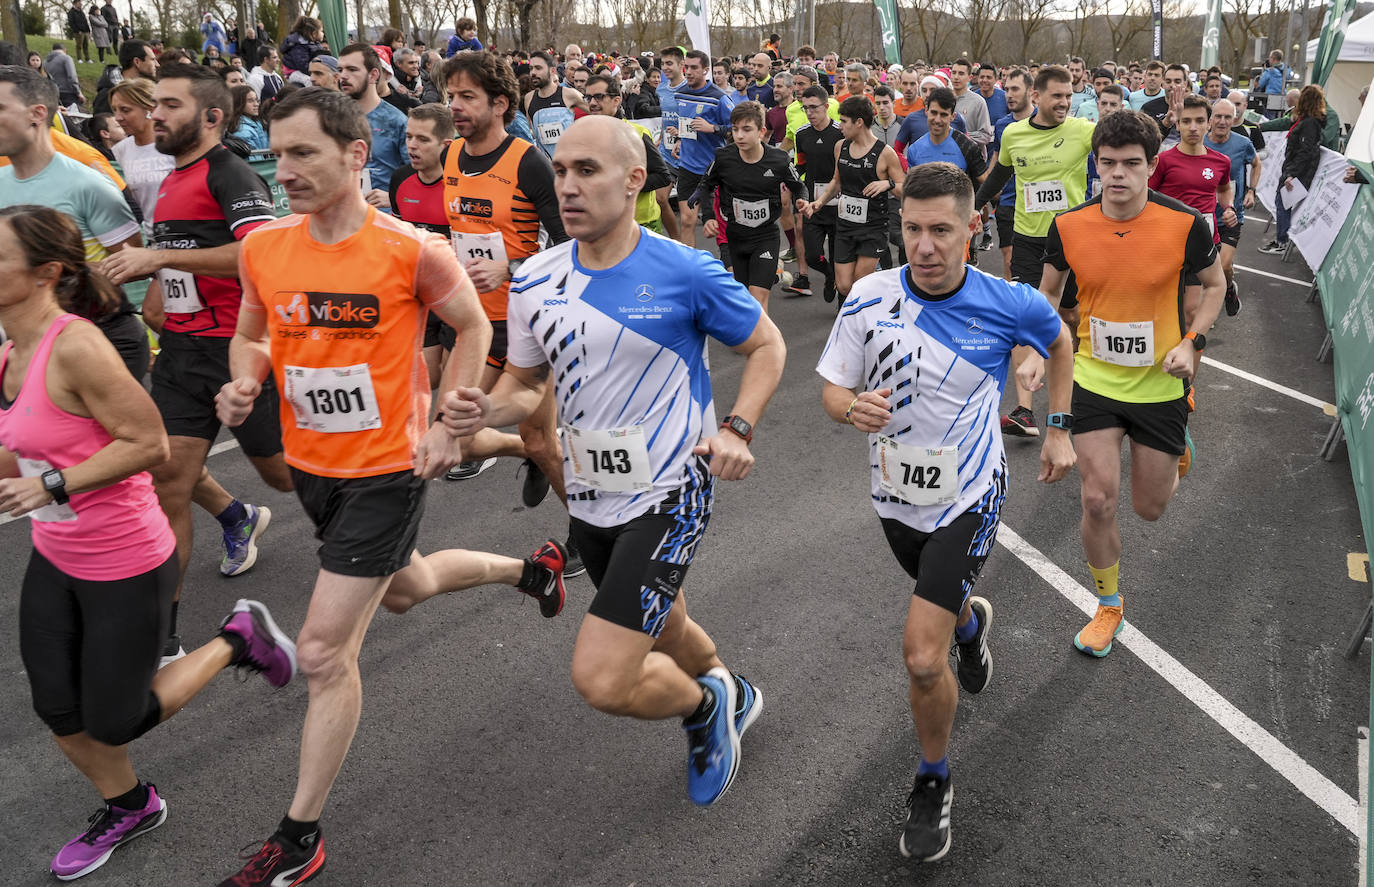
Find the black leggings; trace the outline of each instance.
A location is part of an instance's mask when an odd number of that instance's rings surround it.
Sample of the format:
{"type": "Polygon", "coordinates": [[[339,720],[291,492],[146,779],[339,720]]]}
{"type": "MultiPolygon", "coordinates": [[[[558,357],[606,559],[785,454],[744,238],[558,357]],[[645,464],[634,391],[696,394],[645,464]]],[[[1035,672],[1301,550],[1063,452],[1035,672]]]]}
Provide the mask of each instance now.
{"type": "Polygon", "coordinates": [[[22,659],[30,682],[34,709],[55,735],[64,736],[85,732],[96,740],[114,746],[126,744],[151,729],[161,720],[161,705],[150,689],[169,625],[171,605],[177,582],[178,568],[175,552],[156,569],[126,579],[110,581],[81,580],[65,574],[36,550],[32,553],[23,583],[20,604],[20,643],[22,659]]]}

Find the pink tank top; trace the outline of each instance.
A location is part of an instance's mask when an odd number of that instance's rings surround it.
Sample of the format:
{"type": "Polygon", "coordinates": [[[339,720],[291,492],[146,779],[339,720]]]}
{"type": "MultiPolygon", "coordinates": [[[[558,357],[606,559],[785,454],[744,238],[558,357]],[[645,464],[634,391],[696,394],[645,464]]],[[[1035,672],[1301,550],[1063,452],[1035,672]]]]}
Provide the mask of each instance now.
{"type": "MultiPolygon", "coordinates": [[[[154,492],[150,474],[140,472],[108,487],[71,495],[68,505],[52,503],[31,513],[33,546],[63,572],[77,579],[110,581],[129,578],[159,567],[174,551],[175,539],[154,492]]],[[[35,477],[52,468],[65,469],[82,462],[111,442],[111,436],[97,420],[68,414],[53,403],[47,392],[46,369],[56,338],[69,323],[88,323],[72,314],[63,314],[49,327],[34,355],[14,402],[5,404],[0,390],[0,444],[18,458],[22,476],[35,477]]],[[[13,345],[10,341],[0,353],[0,380],[4,377],[13,345]]]]}

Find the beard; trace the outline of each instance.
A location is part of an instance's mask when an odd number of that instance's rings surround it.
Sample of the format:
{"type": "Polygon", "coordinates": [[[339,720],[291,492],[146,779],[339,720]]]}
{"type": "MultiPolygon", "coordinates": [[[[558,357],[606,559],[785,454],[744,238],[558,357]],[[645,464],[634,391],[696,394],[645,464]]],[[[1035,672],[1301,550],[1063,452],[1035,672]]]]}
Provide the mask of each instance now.
{"type": "Polygon", "coordinates": [[[199,115],[182,126],[160,133],[154,130],[154,143],[156,148],[160,153],[173,156],[183,154],[196,146],[200,138],[200,118],[199,115]]]}

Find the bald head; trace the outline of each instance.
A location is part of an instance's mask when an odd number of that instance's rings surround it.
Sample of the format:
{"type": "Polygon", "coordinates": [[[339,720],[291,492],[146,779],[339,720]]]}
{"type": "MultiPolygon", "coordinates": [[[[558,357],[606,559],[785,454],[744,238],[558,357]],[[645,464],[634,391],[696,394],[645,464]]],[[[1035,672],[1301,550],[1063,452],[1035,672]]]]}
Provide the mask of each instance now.
{"type": "Polygon", "coordinates": [[[646,179],[646,154],[640,134],[625,121],[602,115],[588,115],[574,122],[559,139],[553,161],[560,214],[567,234],[580,243],[598,242],[607,237],[631,236],[637,199],[646,179]]]}
{"type": "Polygon", "coordinates": [[[1223,98],[1218,100],[1213,106],[1213,116],[1221,115],[1230,118],[1235,118],[1236,106],[1228,99],[1223,98]]]}

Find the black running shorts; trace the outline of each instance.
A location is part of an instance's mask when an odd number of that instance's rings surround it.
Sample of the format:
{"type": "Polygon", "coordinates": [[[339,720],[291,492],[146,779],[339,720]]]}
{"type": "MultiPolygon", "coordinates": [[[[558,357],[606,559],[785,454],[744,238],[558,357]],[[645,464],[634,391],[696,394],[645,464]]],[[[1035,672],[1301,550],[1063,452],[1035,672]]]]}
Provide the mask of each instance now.
{"type": "Polygon", "coordinates": [[[1243,223],[1243,221],[1232,227],[1228,227],[1217,222],[1219,236],[1221,245],[1227,245],[1238,249],[1243,223]]]}
{"type": "Polygon", "coordinates": [[[1182,456],[1186,450],[1185,432],[1189,410],[1187,395],[1171,401],[1152,403],[1135,403],[1116,400],[1087,390],[1075,383],[1072,396],[1073,433],[1077,434],[1120,426],[1133,442],[1171,455],[1182,456]]]}
{"type": "MultiPolygon", "coordinates": [[[[218,435],[222,425],[216,414],[215,397],[230,379],[228,338],[197,336],[165,331],[160,338],[161,351],[153,367],[151,395],[160,412],[168,435],[197,438],[213,442],[218,435]]],[[[242,424],[229,430],[247,456],[258,458],[272,456],[282,452],[278,392],[270,375],[265,381],[249,415],[242,424]]]]}
{"type": "Polygon", "coordinates": [[[318,552],[322,569],[343,575],[361,577],[383,577],[392,575],[407,566],[415,549],[420,521],[423,515],[425,482],[409,470],[370,477],[341,479],[311,474],[292,467],[291,471],[299,501],[316,528],[316,537],[321,543],[318,552]]]}
{"type": "Polygon", "coordinates": [[[425,331],[423,341],[423,347],[427,348],[442,345],[442,329],[447,326],[434,312],[430,311],[427,315],[425,331]]]}
{"type": "Polygon", "coordinates": [[[581,555],[589,576],[598,589],[588,613],[620,626],[657,638],[662,631],[708,523],[710,511],[708,493],[705,507],[682,508],[680,514],[651,513],[637,517],[622,525],[608,528],[599,527],[576,518],[571,518],[571,536],[581,555]]]}
{"type": "MultiPolygon", "coordinates": [[[[677,173],[677,197],[684,205],[696,191],[704,174],[692,172],[684,168],[678,168],[677,173]]],[[[695,208],[709,219],[712,212],[712,207],[709,197],[695,208]]]]}
{"type": "Polygon", "coordinates": [[[970,511],[930,533],[918,531],[895,519],[881,517],[881,522],[891,550],[902,567],[915,581],[914,595],[958,615],[968,597],[993,545],[999,524],[999,512],[977,513],[970,511]]]}
{"type": "MultiPolygon", "coordinates": [[[[1012,247],[1011,274],[1013,280],[1038,288],[1043,275],[1045,250],[1047,238],[1032,237],[1013,232],[1010,243],[1012,247]]],[[[1059,308],[1072,309],[1078,305],[1076,280],[1071,270],[1064,286],[1059,308]]]]}
{"type": "MultiPolygon", "coordinates": [[[[504,369],[508,345],[507,334],[507,321],[491,321],[492,331],[492,340],[486,360],[487,365],[496,369],[504,369]]],[[[446,351],[452,351],[456,345],[457,339],[457,332],[451,327],[443,323],[439,331],[440,343],[446,351]]]]}
{"type": "Polygon", "coordinates": [[[838,264],[846,264],[854,262],[860,257],[877,258],[882,255],[886,247],[887,232],[885,224],[880,228],[848,228],[843,225],[838,226],[834,239],[834,254],[832,261],[838,264]]]}
{"type": "Polygon", "coordinates": [[[135,379],[140,382],[148,375],[151,352],[151,346],[146,328],[140,318],[134,314],[121,314],[103,318],[97,322],[97,326],[115,348],[135,379]]]}
{"type": "Polygon", "coordinates": [[[1010,248],[1012,244],[1014,235],[1014,205],[1000,206],[996,208],[995,217],[998,244],[1000,248],[1010,248]]]}
{"type": "Polygon", "coordinates": [[[742,241],[732,241],[727,244],[730,255],[732,272],[735,280],[744,285],[771,289],[777,281],[779,246],[779,238],[775,227],[771,236],[742,241]]]}

